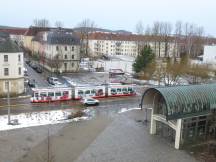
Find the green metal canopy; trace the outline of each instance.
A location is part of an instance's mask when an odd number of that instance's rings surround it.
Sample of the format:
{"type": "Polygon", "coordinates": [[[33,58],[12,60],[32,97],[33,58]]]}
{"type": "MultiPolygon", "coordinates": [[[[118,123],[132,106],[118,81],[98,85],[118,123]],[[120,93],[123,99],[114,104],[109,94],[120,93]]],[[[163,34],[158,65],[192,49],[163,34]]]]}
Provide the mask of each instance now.
{"type": "Polygon", "coordinates": [[[167,120],[181,118],[189,116],[198,115],[209,113],[210,113],[211,110],[216,109],[216,84],[205,84],[201,85],[196,85],[182,86],[164,87],[150,88],[143,94],[143,98],[147,91],[151,90],[155,90],[157,91],[163,96],[166,103],[166,114],[167,120]]]}

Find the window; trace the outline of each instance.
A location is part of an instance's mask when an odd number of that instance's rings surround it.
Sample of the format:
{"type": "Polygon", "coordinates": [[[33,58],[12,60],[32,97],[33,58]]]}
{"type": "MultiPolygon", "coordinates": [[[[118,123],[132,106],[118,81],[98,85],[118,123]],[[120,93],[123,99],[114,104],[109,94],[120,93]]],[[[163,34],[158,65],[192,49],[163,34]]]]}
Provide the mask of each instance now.
{"type": "Polygon", "coordinates": [[[5,90],[8,90],[9,86],[9,82],[7,81],[5,81],[5,90]]]}
{"type": "Polygon", "coordinates": [[[72,61],[71,66],[74,67],[74,63],[72,61]]]}
{"type": "Polygon", "coordinates": [[[21,67],[19,67],[18,70],[19,75],[21,75],[21,67]]]}
{"type": "Polygon", "coordinates": [[[67,46],[65,46],[65,51],[67,51],[67,46]]]}
{"type": "Polygon", "coordinates": [[[74,46],[73,47],[72,45],[71,50],[74,51],[74,46]]]}
{"type": "Polygon", "coordinates": [[[85,93],[86,94],[90,94],[90,90],[86,90],[85,93]]]}
{"type": "Polygon", "coordinates": [[[55,96],[54,95],[54,92],[48,92],[48,96],[51,97],[55,96]]]}
{"type": "Polygon", "coordinates": [[[18,60],[20,63],[21,59],[21,56],[19,54],[18,56],[18,60]]]}
{"type": "Polygon", "coordinates": [[[37,93],[35,93],[35,97],[39,97],[39,94],[37,93]]]}
{"type": "Polygon", "coordinates": [[[74,55],[72,55],[72,59],[74,59],[74,55]]]}
{"type": "Polygon", "coordinates": [[[55,95],[56,97],[61,96],[61,92],[55,92],[55,95]]]}
{"type": "Polygon", "coordinates": [[[9,68],[4,68],[4,75],[7,76],[9,75],[9,68]]]}
{"type": "Polygon", "coordinates": [[[67,55],[65,55],[64,58],[67,59],[67,55]]]}
{"type": "Polygon", "coordinates": [[[63,91],[63,96],[69,96],[69,92],[67,91],[63,91]]]}
{"type": "Polygon", "coordinates": [[[47,93],[45,92],[41,92],[40,95],[42,97],[46,97],[47,95],[47,93]]]}
{"type": "Polygon", "coordinates": [[[83,96],[84,92],[81,90],[78,91],[78,96],[83,96]]]}
{"type": "Polygon", "coordinates": [[[116,94],[116,89],[111,88],[113,89],[111,89],[111,94],[116,94]]]}
{"type": "Polygon", "coordinates": [[[56,51],[60,50],[59,49],[58,45],[57,47],[56,45],[56,51]]]}
{"type": "Polygon", "coordinates": [[[117,92],[121,92],[121,88],[117,88],[117,92]]]}
{"type": "Polygon", "coordinates": [[[4,62],[8,62],[8,55],[4,55],[4,62]]]}
{"type": "Polygon", "coordinates": [[[66,71],[67,69],[67,63],[64,63],[64,67],[66,71]]]}

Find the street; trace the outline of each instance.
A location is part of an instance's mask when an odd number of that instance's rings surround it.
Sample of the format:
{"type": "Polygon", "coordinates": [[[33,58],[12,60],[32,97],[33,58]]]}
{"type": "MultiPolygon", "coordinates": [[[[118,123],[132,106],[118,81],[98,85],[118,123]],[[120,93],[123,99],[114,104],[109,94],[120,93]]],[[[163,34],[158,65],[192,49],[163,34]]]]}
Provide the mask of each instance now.
{"type": "MultiPolygon", "coordinates": [[[[26,112],[43,111],[52,110],[65,109],[69,109],[84,108],[86,107],[79,102],[81,101],[69,101],[61,102],[41,103],[30,103],[30,102],[29,98],[25,99],[18,99],[20,100],[15,99],[11,100],[11,113],[14,114],[22,113],[26,112]]],[[[140,98],[139,96],[136,96],[132,97],[108,98],[100,99],[100,105],[98,106],[93,106],[97,111],[99,113],[114,113],[118,111],[119,109],[124,108],[138,107],[140,102],[140,98]]],[[[4,115],[7,114],[7,100],[1,100],[0,103],[0,115],[4,115]]]]}

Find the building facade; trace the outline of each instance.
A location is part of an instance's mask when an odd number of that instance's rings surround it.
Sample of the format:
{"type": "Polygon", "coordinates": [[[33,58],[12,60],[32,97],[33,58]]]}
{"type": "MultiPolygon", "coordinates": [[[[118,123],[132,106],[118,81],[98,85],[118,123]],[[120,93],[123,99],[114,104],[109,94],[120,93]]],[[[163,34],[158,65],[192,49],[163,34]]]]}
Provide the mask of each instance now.
{"type": "Polygon", "coordinates": [[[38,55],[40,64],[50,71],[63,73],[61,72],[78,72],[79,70],[80,56],[80,42],[78,38],[72,33],[65,32],[64,30],[52,30],[54,31],[40,32],[39,32],[31,42],[31,49],[35,55],[38,55]]]}
{"type": "MultiPolygon", "coordinates": [[[[90,33],[89,36],[88,40],[89,50],[90,54],[94,57],[99,57],[105,55],[111,55],[109,56],[116,55],[122,55],[136,57],[138,54],[140,50],[144,45],[148,45],[151,47],[155,54],[157,58],[172,57],[173,57],[176,51],[175,50],[175,45],[172,40],[173,39],[168,39],[167,41],[163,41],[157,37],[147,36],[138,35],[132,34],[126,34],[106,33],[100,33],[94,32],[96,33],[90,33]]],[[[180,55],[176,55],[177,58],[180,55]]]]}
{"type": "Polygon", "coordinates": [[[2,97],[7,95],[8,89],[9,87],[9,91],[12,97],[23,93],[24,91],[24,77],[23,70],[24,66],[23,53],[15,43],[8,38],[4,38],[0,40],[0,96],[2,97]]]}

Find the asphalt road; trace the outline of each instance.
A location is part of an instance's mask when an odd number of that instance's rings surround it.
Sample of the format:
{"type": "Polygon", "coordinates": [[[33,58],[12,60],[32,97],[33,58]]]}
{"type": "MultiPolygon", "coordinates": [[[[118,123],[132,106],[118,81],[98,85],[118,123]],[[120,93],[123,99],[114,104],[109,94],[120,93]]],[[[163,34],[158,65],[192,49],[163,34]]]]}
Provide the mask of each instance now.
{"type": "MultiPolygon", "coordinates": [[[[11,113],[14,114],[29,112],[40,111],[53,110],[66,109],[70,109],[85,108],[84,104],[83,106],[79,101],[69,101],[61,102],[41,103],[30,103],[29,99],[20,99],[18,100],[11,100],[11,104],[10,109],[11,107],[11,113]]],[[[97,113],[110,114],[114,114],[122,108],[131,108],[138,107],[140,102],[140,98],[139,96],[136,96],[132,97],[108,98],[100,99],[100,105],[98,106],[90,106],[97,110],[97,113]]],[[[2,115],[7,114],[8,110],[8,108],[6,100],[0,102],[0,115],[2,115]]]]}

